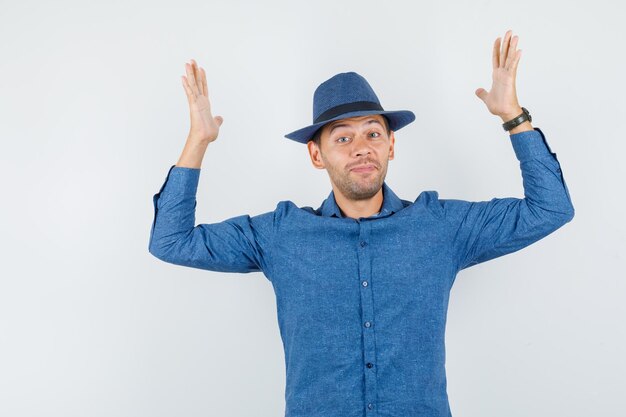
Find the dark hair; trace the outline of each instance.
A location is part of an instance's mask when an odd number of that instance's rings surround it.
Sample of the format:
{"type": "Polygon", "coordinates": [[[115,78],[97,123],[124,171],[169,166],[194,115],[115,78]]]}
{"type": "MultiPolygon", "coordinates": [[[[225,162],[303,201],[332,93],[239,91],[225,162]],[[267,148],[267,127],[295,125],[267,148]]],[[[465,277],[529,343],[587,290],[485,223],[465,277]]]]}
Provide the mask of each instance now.
{"type": "MultiPolygon", "coordinates": [[[[322,129],[323,131],[324,124],[323,126],[319,128],[309,140],[315,142],[318,147],[320,147],[322,129]]],[[[382,115],[381,115],[383,119],[383,123],[384,123],[387,134],[388,135],[390,135],[391,131],[390,125],[388,120],[386,116],[382,115]]]]}

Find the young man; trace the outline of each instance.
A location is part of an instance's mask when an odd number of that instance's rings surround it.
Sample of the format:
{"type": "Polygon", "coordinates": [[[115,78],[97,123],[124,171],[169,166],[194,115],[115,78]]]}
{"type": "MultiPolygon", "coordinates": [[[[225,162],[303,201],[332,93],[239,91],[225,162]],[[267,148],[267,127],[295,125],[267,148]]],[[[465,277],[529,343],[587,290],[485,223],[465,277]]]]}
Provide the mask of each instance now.
{"type": "Polygon", "coordinates": [[[503,41],[496,39],[493,49],[493,84],[491,90],[477,89],[476,94],[493,114],[502,118],[521,168],[525,198],[499,198],[477,202],[439,198],[436,191],[423,191],[414,202],[400,199],[384,181],[389,160],[394,156],[394,133],[415,119],[412,111],[385,111],[366,79],[354,72],[337,74],[320,85],[313,95],[313,124],[285,135],[290,139],[307,145],[313,166],[329,173],[332,190],[318,209],[297,206],[291,201],[279,201],[275,210],[255,216],[241,215],[216,223],[195,225],[196,193],[202,159],[209,144],[216,139],[223,118],[211,114],[204,69],[188,63],[183,81],[191,110],[191,129],[178,163],[171,167],[160,191],[154,197],[155,216],[150,235],[149,250],[156,258],[178,265],[224,272],[263,272],[273,285],[276,297],[279,326],[285,352],[286,374],[286,416],[389,416],[434,417],[451,416],[446,389],[444,336],[449,293],[458,271],[523,248],[552,233],[574,217],[574,209],[555,153],[551,151],[541,130],[532,127],[529,113],[518,104],[514,81],[521,52],[516,50],[518,38],[507,31],[503,41]]]}

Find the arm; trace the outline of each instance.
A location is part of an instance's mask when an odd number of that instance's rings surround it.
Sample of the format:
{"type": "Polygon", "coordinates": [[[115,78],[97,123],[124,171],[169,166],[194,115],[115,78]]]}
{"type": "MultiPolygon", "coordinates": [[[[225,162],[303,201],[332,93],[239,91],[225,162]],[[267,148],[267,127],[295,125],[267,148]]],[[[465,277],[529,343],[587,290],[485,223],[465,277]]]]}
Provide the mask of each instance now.
{"type": "MultiPolygon", "coordinates": [[[[490,201],[472,202],[457,200],[439,200],[444,214],[453,227],[454,245],[458,255],[458,270],[462,269],[521,249],[546,236],[574,218],[574,208],[556,154],[551,151],[541,130],[533,128],[530,122],[526,121],[510,131],[510,139],[522,172],[525,199],[495,198],[490,201]]],[[[511,37],[511,30],[506,32],[502,48],[498,37],[495,42],[492,55],[493,77],[492,89],[488,92],[482,88],[476,89],[476,95],[484,102],[491,113],[500,117],[504,123],[522,112],[517,97],[515,85],[516,72],[522,51],[516,51],[518,36],[511,37]]]]}
{"type": "Polygon", "coordinates": [[[446,219],[453,226],[454,246],[458,260],[458,270],[466,268],[519,250],[541,239],[573,219],[575,212],[556,153],[552,153],[541,129],[536,128],[530,131],[524,131],[510,136],[515,155],[520,162],[525,198],[495,198],[489,201],[472,202],[450,199],[440,199],[439,203],[446,219]]]}
{"type": "Polygon", "coordinates": [[[266,252],[270,245],[273,233],[274,212],[270,212],[251,217],[247,215],[236,216],[217,223],[195,225],[196,192],[201,169],[172,166],[160,191],[153,196],[154,210],[154,218],[150,234],[149,252],[157,258],[169,263],[212,271],[244,273],[262,271],[267,273],[266,252]]]}
{"type": "Polygon", "coordinates": [[[178,265],[223,272],[250,272],[266,270],[266,263],[263,255],[270,242],[273,228],[273,212],[251,217],[245,214],[216,223],[195,225],[196,195],[202,161],[209,143],[216,140],[223,118],[211,115],[205,72],[192,59],[192,65],[186,64],[187,77],[182,77],[190,108],[191,126],[186,144],[177,164],[170,167],[164,183],[159,192],[153,196],[154,218],[150,233],[149,252],[161,260],[178,265]]]}

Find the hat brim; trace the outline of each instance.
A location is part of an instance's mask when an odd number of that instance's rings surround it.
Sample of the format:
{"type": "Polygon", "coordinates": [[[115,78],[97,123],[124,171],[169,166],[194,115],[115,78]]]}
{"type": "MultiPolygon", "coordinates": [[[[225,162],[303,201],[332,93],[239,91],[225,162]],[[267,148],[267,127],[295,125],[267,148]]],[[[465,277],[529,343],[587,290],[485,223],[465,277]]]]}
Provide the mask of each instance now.
{"type": "Polygon", "coordinates": [[[285,135],[286,138],[305,144],[312,138],[316,131],[324,125],[333,121],[353,117],[377,114],[384,115],[389,121],[389,126],[392,131],[396,131],[407,125],[415,120],[415,115],[412,111],[404,110],[392,111],[370,110],[359,110],[361,111],[348,112],[327,120],[313,124],[289,133],[285,135]]]}

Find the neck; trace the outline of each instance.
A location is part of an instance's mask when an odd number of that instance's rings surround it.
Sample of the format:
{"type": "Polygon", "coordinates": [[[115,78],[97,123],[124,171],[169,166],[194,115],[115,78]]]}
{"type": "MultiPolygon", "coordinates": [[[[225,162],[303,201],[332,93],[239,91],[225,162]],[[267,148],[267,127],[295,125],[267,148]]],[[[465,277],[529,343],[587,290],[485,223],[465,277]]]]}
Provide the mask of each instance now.
{"type": "Polygon", "coordinates": [[[382,209],[383,199],[383,188],[381,187],[379,191],[371,198],[363,200],[353,200],[349,199],[336,189],[334,191],[335,200],[343,216],[355,219],[363,217],[369,217],[378,213],[382,209]]]}

